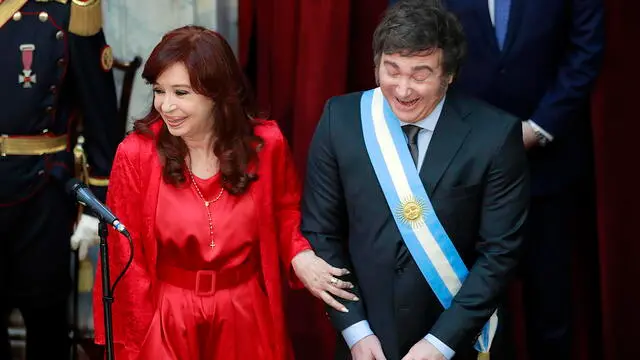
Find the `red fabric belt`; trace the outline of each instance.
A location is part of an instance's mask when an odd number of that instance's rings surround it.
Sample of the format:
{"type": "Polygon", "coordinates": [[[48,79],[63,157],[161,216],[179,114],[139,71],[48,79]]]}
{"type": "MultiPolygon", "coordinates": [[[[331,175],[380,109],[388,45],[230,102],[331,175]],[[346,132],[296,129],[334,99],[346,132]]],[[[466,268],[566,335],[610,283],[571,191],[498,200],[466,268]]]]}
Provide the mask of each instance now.
{"type": "Polygon", "coordinates": [[[214,294],[218,290],[231,288],[248,281],[257,273],[256,265],[252,262],[247,262],[236,267],[220,271],[214,270],[189,270],[171,266],[162,265],[158,265],[157,270],[157,276],[159,280],[174,286],[194,291],[199,296],[209,296],[214,294]]]}

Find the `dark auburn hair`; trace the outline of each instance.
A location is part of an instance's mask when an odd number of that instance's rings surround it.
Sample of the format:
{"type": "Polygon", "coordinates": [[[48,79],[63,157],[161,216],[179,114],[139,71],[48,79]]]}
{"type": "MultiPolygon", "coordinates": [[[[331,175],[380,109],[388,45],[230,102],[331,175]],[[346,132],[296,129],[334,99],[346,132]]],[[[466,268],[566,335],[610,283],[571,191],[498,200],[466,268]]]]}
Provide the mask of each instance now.
{"type": "MultiPolygon", "coordinates": [[[[253,99],[248,83],[232,50],[223,37],[215,32],[199,26],[185,26],[166,33],[155,47],[146,62],[142,76],[149,84],[155,84],[159,76],[167,69],[178,62],[184,64],[188,71],[192,89],[197,93],[212,99],[214,104],[212,126],[215,138],[213,152],[218,159],[224,187],[230,194],[241,194],[247,190],[251,182],[257,180],[257,175],[249,170],[251,162],[257,162],[257,152],[263,142],[253,131],[256,124],[253,99]]],[[[163,162],[163,177],[165,182],[178,186],[186,182],[186,169],[185,158],[188,154],[187,146],[183,140],[170,134],[164,121],[156,140],[156,146],[163,162]]],[[[134,131],[152,137],[151,125],[162,118],[153,105],[148,114],[134,123],[134,131]]]]}
{"type": "Polygon", "coordinates": [[[466,41],[461,24],[453,14],[445,9],[438,0],[400,0],[387,10],[382,20],[374,31],[373,41],[374,65],[379,66],[381,55],[398,53],[408,56],[424,52],[431,53],[439,48],[443,50],[443,73],[447,75],[456,75],[466,53],[466,41]]]}

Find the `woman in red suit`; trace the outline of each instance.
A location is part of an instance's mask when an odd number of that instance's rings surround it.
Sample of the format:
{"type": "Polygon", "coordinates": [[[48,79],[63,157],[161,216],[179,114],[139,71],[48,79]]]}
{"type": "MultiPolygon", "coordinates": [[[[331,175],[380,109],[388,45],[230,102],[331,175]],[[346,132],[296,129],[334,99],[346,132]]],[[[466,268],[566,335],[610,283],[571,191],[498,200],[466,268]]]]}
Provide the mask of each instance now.
{"type": "MultiPolygon", "coordinates": [[[[285,140],[275,122],[254,119],[247,86],[231,49],[221,36],[204,28],[189,26],[167,33],[149,56],[142,77],[153,86],[154,102],[148,115],[135,123],[135,130],[119,146],[112,170],[107,202],[112,211],[127,225],[135,246],[133,263],[115,290],[113,309],[113,332],[116,359],[154,359],[279,360],[292,359],[290,341],[286,331],[282,289],[296,280],[290,267],[294,257],[304,271],[302,279],[323,279],[324,287],[337,281],[329,272],[340,276],[340,271],[319,260],[299,231],[299,184],[285,140]]],[[[129,258],[129,241],[114,231],[109,233],[111,274],[121,272],[129,258]]],[[[94,292],[96,342],[104,344],[101,290],[94,292]]],[[[102,289],[98,273],[95,289],[102,289]]]]}

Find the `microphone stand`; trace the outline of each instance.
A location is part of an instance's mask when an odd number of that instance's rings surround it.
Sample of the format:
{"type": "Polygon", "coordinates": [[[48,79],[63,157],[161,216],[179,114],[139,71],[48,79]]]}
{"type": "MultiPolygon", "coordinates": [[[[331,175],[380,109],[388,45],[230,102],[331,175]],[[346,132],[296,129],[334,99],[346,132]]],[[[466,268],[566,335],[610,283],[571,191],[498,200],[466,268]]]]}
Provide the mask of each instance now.
{"type": "Polygon", "coordinates": [[[106,353],[106,360],[114,360],[114,349],[112,327],[112,311],[113,295],[111,292],[111,285],[109,271],[108,251],[107,240],[108,231],[107,224],[100,219],[99,223],[100,249],[102,278],[103,306],[106,353]]]}

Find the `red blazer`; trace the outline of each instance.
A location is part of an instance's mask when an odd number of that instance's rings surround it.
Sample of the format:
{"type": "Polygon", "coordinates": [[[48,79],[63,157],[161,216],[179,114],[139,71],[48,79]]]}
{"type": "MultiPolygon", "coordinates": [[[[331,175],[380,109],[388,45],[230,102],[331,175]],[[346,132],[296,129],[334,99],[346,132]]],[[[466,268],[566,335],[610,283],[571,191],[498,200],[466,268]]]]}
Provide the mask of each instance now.
{"type": "MultiPolygon", "coordinates": [[[[133,263],[115,290],[113,308],[113,330],[116,356],[118,360],[135,359],[146,334],[156,308],[152,290],[156,282],[156,265],[157,243],[154,235],[155,217],[159,186],[162,180],[162,167],[153,139],[134,133],[125,138],[118,148],[113,165],[107,197],[107,205],[128,229],[133,239],[134,247],[134,258],[133,263]]],[[[300,186],[286,142],[274,121],[260,121],[254,132],[263,139],[264,145],[259,154],[258,171],[259,179],[250,186],[249,195],[255,198],[259,207],[259,233],[262,271],[274,323],[276,359],[293,359],[289,335],[286,330],[283,297],[287,276],[291,285],[300,285],[290,267],[293,256],[311,247],[299,231],[300,217],[299,207],[300,195],[300,186]]],[[[112,283],[126,264],[130,253],[128,239],[111,229],[108,240],[109,248],[110,275],[112,283]]],[[[101,273],[98,268],[93,296],[93,304],[96,343],[105,344],[101,273]]],[[[152,128],[157,135],[161,122],[157,121],[152,128]]]]}

